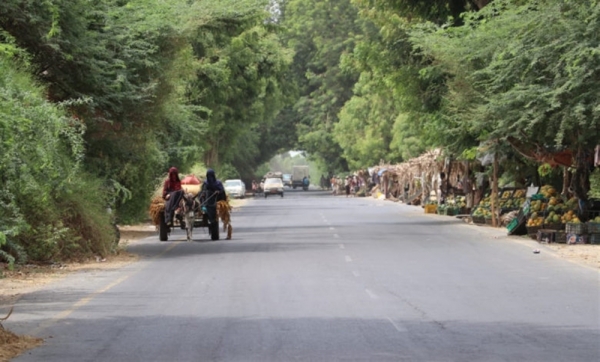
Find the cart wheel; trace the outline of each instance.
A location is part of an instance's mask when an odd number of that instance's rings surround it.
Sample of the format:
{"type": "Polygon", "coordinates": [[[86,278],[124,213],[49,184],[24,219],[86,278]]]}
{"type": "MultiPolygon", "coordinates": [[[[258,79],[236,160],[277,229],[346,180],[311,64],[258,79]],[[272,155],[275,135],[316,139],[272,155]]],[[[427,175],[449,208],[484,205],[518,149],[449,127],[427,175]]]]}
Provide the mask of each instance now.
{"type": "Polygon", "coordinates": [[[164,215],[161,215],[160,219],[159,228],[159,240],[162,241],[166,241],[168,240],[169,228],[166,223],[165,218],[164,220],[164,215]]]}
{"type": "Polygon", "coordinates": [[[215,241],[219,240],[219,223],[217,222],[215,222],[209,225],[210,228],[211,240],[215,241]]]}

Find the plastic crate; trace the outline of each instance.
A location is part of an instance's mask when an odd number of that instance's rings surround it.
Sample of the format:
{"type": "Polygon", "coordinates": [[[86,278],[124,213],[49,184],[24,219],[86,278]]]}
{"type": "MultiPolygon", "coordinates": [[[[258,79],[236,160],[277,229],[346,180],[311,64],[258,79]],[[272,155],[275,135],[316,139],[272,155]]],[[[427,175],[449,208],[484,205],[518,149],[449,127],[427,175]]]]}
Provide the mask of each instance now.
{"type": "Polygon", "coordinates": [[[593,234],[589,234],[589,243],[592,244],[600,244],[600,233],[597,233],[593,234]]]}
{"type": "Polygon", "coordinates": [[[586,224],[580,223],[567,223],[566,226],[565,231],[566,229],[567,234],[574,234],[581,235],[586,234],[586,224]]]}
{"type": "Polygon", "coordinates": [[[588,239],[588,235],[580,234],[567,233],[566,241],[567,239],[567,244],[586,244],[589,242],[588,239]]]}
{"type": "Polygon", "coordinates": [[[559,230],[565,230],[566,225],[561,223],[551,223],[549,224],[544,224],[544,229],[559,230]]]}
{"type": "Polygon", "coordinates": [[[437,212],[437,205],[435,204],[428,204],[430,205],[425,205],[424,208],[426,214],[433,214],[437,212]]]}
{"type": "Polygon", "coordinates": [[[473,223],[478,224],[485,224],[485,219],[484,217],[474,216],[472,217],[473,223]]]}
{"type": "Polygon", "coordinates": [[[562,231],[558,231],[555,236],[555,242],[558,243],[566,243],[567,239],[567,235],[566,232],[562,231]]]}
{"type": "Polygon", "coordinates": [[[593,222],[589,222],[585,225],[587,225],[587,232],[590,234],[600,234],[600,223],[593,222]]]}
{"type": "Polygon", "coordinates": [[[537,232],[536,236],[536,240],[539,242],[553,243],[556,239],[556,235],[557,231],[556,230],[548,229],[539,229],[537,232]]]}
{"type": "Polygon", "coordinates": [[[537,232],[542,229],[542,226],[528,226],[527,229],[527,233],[530,238],[534,240],[537,240],[537,232]]]}
{"type": "Polygon", "coordinates": [[[513,219],[506,227],[509,233],[513,232],[518,226],[521,221],[520,221],[518,217],[514,219],[513,219]]]}
{"type": "Polygon", "coordinates": [[[444,215],[450,216],[454,216],[458,214],[458,210],[455,208],[449,207],[451,208],[446,208],[444,211],[444,215]]]}

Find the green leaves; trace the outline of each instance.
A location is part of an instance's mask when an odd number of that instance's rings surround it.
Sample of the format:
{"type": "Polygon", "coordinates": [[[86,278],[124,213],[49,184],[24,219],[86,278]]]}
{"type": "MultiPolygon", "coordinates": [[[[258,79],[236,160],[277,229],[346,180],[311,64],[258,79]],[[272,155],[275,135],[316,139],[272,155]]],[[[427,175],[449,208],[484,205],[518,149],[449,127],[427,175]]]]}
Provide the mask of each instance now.
{"type": "Polygon", "coordinates": [[[525,144],[535,144],[542,148],[565,147],[576,150],[580,147],[588,148],[597,141],[599,120],[595,111],[600,89],[594,80],[598,74],[597,44],[599,6],[591,1],[565,7],[562,1],[547,1],[542,8],[520,5],[518,1],[496,1],[475,16],[467,16],[465,27],[442,30],[433,33],[413,32],[413,39],[428,57],[433,57],[447,75],[449,91],[446,96],[445,118],[462,120],[454,125],[448,122],[446,127],[466,130],[479,140],[516,140],[525,144]]]}

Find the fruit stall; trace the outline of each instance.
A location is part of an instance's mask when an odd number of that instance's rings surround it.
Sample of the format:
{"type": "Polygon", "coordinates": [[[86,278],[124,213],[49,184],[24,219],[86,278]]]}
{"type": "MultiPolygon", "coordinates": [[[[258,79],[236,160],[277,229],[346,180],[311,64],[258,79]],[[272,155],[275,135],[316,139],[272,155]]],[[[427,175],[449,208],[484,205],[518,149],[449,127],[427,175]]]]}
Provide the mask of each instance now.
{"type": "Polygon", "coordinates": [[[515,221],[506,227],[512,235],[520,223],[525,225],[527,235],[536,240],[541,241],[575,244],[592,243],[600,243],[600,216],[593,217],[595,211],[591,210],[583,214],[578,198],[572,197],[567,199],[559,195],[554,187],[546,185],[541,187],[538,193],[533,195],[523,205],[515,221]],[[584,222],[581,220],[589,220],[584,222]]]}
{"type": "Polygon", "coordinates": [[[441,215],[456,216],[454,215],[464,214],[466,209],[466,197],[461,195],[450,195],[446,200],[444,204],[437,205],[437,213],[441,215]]]}
{"type": "MultiPolygon", "coordinates": [[[[498,193],[498,204],[499,216],[515,211],[519,210],[526,201],[526,189],[518,188],[503,188],[498,193]]],[[[489,193],[481,200],[479,204],[474,207],[471,215],[472,219],[475,224],[485,224],[492,225],[491,195],[489,193]]]]}

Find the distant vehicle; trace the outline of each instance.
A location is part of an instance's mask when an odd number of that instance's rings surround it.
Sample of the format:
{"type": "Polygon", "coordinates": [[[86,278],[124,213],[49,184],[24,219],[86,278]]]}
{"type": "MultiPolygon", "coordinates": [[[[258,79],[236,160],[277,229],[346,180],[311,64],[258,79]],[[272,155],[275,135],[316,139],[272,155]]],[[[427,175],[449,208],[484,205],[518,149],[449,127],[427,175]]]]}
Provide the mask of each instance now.
{"type": "Polygon", "coordinates": [[[309,166],[295,166],[293,167],[292,178],[292,186],[295,190],[296,187],[301,187],[305,190],[308,190],[308,185],[305,185],[305,177],[308,182],[310,178],[309,171],[309,166]]]}
{"type": "Polygon", "coordinates": [[[269,195],[280,195],[282,198],[284,195],[284,187],[283,182],[281,178],[267,178],[264,182],[264,194],[266,199],[269,195]]]}
{"type": "Polygon", "coordinates": [[[283,182],[284,186],[292,187],[292,175],[290,174],[283,174],[282,177],[283,182]]]}
{"type": "Polygon", "coordinates": [[[232,198],[244,198],[246,193],[246,189],[245,185],[242,181],[242,180],[237,179],[234,179],[230,180],[226,180],[224,186],[226,193],[232,198]]]}
{"type": "Polygon", "coordinates": [[[280,178],[280,180],[283,176],[282,172],[276,171],[271,171],[267,172],[263,178],[263,179],[272,178],[280,178]]]}

